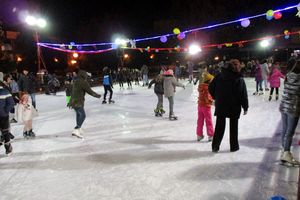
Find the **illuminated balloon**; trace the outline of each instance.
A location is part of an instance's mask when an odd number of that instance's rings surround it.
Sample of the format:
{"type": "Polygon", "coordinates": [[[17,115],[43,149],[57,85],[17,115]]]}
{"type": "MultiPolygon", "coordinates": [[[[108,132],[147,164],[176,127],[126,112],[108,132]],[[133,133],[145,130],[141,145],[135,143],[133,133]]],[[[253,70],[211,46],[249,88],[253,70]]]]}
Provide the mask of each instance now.
{"type": "Polygon", "coordinates": [[[275,12],[274,14],[274,18],[277,20],[281,18],[282,17],[282,13],[278,11],[279,12],[275,12]]]}
{"type": "Polygon", "coordinates": [[[68,47],[71,51],[72,48],[72,45],[68,45],[68,47]]]}
{"type": "Polygon", "coordinates": [[[70,45],[74,46],[75,44],[75,42],[70,42],[70,45]]]}
{"type": "Polygon", "coordinates": [[[289,34],[289,31],[288,30],[284,30],[284,34],[287,35],[289,34]]]}
{"type": "Polygon", "coordinates": [[[160,40],[162,43],[166,43],[167,41],[167,37],[166,36],[162,36],[161,38],[160,36],[160,40]]]}
{"type": "Polygon", "coordinates": [[[248,27],[250,24],[250,20],[249,19],[245,19],[241,21],[241,26],[244,27],[248,27]]]}
{"type": "Polygon", "coordinates": [[[266,14],[266,16],[271,17],[273,17],[274,11],[272,10],[268,10],[266,14]]]}
{"type": "Polygon", "coordinates": [[[267,21],[268,20],[272,20],[273,18],[273,16],[266,16],[267,21]]]}
{"type": "Polygon", "coordinates": [[[181,40],[185,38],[185,33],[181,32],[181,33],[177,35],[177,37],[180,41],[181,40]]]}
{"type": "Polygon", "coordinates": [[[82,50],[82,46],[78,45],[77,48],[78,50],[82,50]]]}
{"type": "Polygon", "coordinates": [[[289,39],[290,36],[289,35],[285,35],[284,37],[285,39],[289,39]]]}
{"type": "Polygon", "coordinates": [[[177,35],[178,34],[180,34],[180,29],[178,28],[174,28],[173,31],[173,33],[177,35]]]}

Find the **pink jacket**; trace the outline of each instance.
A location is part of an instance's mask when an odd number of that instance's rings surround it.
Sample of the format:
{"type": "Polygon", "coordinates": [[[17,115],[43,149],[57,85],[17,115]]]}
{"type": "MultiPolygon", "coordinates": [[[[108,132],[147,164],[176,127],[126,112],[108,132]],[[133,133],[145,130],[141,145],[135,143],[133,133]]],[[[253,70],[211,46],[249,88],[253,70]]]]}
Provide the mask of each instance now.
{"type": "Polygon", "coordinates": [[[279,88],[280,86],[280,78],[284,78],[284,76],[276,67],[274,70],[273,68],[273,73],[269,76],[268,80],[270,84],[270,87],[273,88],[279,88]]]}

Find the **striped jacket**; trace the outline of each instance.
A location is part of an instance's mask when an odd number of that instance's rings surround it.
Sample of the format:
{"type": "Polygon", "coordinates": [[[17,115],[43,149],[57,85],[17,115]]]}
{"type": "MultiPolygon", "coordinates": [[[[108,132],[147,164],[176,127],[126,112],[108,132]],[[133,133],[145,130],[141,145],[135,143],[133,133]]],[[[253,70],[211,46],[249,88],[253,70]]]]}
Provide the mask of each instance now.
{"type": "Polygon", "coordinates": [[[15,103],[14,102],[13,98],[9,91],[6,89],[2,87],[4,86],[0,86],[0,117],[7,117],[9,115],[9,111],[13,108],[15,103]]]}

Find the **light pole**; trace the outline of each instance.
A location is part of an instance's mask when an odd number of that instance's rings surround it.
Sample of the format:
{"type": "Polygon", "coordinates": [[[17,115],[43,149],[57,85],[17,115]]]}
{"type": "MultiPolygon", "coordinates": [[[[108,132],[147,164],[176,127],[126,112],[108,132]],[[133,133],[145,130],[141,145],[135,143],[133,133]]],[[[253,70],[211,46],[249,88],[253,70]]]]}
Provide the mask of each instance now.
{"type": "Polygon", "coordinates": [[[41,70],[41,52],[39,44],[38,46],[39,40],[39,35],[37,29],[40,28],[45,28],[47,24],[46,20],[42,18],[31,16],[27,16],[25,20],[28,25],[34,27],[35,33],[36,42],[37,48],[37,62],[38,74],[41,70]]]}

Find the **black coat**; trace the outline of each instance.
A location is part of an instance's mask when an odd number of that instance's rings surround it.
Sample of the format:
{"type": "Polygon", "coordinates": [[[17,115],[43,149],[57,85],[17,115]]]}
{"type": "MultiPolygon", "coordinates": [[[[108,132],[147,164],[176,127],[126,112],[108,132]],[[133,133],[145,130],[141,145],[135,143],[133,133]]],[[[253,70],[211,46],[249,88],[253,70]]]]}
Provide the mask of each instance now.
{"type": "Polygon", "coordinates": [[[23,73],[22,75],[20,75],[18,82],[19,90],[31,94],[37,92],[35,91],[36,89],[36,81],[33,75],[29,74],[25,76],[23,73]]]}
{"type": "Polygon", "coordinates": [[[243,78],[241,74],[232,71],[228,69],[223,69],[221,73],[217,75],[209,85],[209,91],[211,95],[215,101],[215,116],[231,118],[240,118],[241,108],[242,107],[244,111],[248,111],[248,101],[247,90],[246,85],[243,78]]]}

